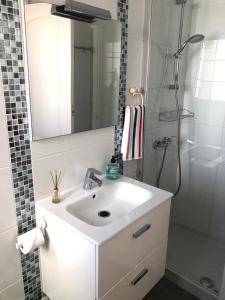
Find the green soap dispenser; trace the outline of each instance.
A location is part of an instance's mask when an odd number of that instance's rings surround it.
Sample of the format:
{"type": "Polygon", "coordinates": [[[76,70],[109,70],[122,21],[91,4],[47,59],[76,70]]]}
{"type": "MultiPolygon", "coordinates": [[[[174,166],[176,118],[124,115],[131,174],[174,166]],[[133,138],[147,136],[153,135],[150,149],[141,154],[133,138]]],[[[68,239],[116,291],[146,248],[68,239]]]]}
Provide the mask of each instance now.
{"type": "Polygon", "coordinates": [[[119,178],[120,176],[119,169],[120,171],[120,166],[118,162],[116,162],[115,156],[112,156],[111,161],[106,167],[106,178],[111,180],[115,180],[119,178]]]}

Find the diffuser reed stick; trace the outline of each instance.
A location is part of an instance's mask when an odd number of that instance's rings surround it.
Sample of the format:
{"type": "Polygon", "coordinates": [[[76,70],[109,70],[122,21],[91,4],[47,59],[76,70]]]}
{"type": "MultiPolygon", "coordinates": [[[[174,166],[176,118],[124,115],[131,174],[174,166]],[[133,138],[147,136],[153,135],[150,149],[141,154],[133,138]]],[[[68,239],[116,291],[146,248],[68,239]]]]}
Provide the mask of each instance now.
{"type": "Polygon", "coordinates": [[[64,174],[60,171],[55,170],[55,172],[50,171],[51,178],[53,183],[53,191],[52,202],[54,203],[58,203],[60,202],[59,187],[60,185],[64,174]]]}

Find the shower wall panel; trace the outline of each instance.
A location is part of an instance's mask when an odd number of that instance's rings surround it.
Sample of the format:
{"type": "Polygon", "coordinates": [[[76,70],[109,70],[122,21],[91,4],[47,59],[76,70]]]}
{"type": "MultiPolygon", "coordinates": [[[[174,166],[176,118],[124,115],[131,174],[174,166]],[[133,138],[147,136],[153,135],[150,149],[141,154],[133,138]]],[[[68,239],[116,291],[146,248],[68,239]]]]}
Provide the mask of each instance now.
{"type": "MultiPolygon", "coordinates": [[[[143,178],[145,182],[155,185],[163,154],[163,149],[155,150],[152,147],[155,140],[163,138],[165,136],[172,137],[172,144],[168,147],[167,156],[159,186],[174,193],[176,187],[177,157],[176,144],[177,126],[176,122],[163,122],[159,121],[159,113],[175,110],[174,90],[169,90],[169,85],[173,84],[173,72],[174,62],[172,54],[177,50],[180,19],[181,5],[176,5],[176,1],[172,0],[153,0],[151,10],[149,50],[149,64],[147,90],[146,119],[145,130],[145,137],[143,178]]],[[[189,36],[191,20],[191,8],[192,0],[186,4],[183,28],[183,39],[189,36]]],[[[186,70],[186,58],[185,54],[181,64],[181,71],[179,95],[181,105],[182,105],[186,70]]]]}
{"type": "Polygon", "coordinates": [[[183,148],[182,155],[182,166],[183,170],[182,181],[182,189],[175,201],[174,210],[174,217],[173,221],[187,227],[208,237],[224,245],[225,246],[225,138],[225,58],[225,20],[224,16],[225,8],[225,0],[209,0],[205,1],[195,0],[193,4],[191,30],[191,35],[201,33],[205,35],[205,39],[203,43],[194,45],[188,49],[188,59],[184,97],[184,106],[195,112],[195,117],[182,123],[183,148]]]}

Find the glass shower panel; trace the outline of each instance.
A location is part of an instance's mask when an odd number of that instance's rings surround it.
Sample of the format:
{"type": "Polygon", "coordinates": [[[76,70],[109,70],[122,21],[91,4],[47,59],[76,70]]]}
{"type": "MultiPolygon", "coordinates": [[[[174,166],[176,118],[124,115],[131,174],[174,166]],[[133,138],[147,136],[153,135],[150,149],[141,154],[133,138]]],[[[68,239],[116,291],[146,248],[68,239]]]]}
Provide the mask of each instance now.
{"type": "MultiPolygon", "coordinates": [[[[183,118],[181,128],[181,154],[182,176],[181,190],[172,202],[171,221],[170,227],[167,268],[175,274],[182,277],[204,289],[209,300],[217,298],[220,289],[225,260],[225,99],[225,0],[218,1],[212,0],[187,0],[185,7],[182,41],[195,34],[202,34],[206,37],[202,43],[192,44],[182,53],[179,83],[179,104],[181,109],[183,108],[194,113],[194,118],[183,118]]],[[[180,19],[181,5],[177,5],[175,0],[152,0],[152,8],[150,47],[150,69],[146,110],[146,117],[145,140],[143,177],[145,182],[155,185],[161,164],[163,153],[162,149],[155,150],[152,146],[155,140],[165,137],[171,137],[172,141],[168,148],[160,182],[160,188],[175,192],[178,183],[177,168],[177,121],[165,122],[159,120],[159,114],[176,110],[173,85],[173,60],[172,55],[177,48],[180,19]]],[[[200,292],[199,297],[204,297],[200,292]]]]}

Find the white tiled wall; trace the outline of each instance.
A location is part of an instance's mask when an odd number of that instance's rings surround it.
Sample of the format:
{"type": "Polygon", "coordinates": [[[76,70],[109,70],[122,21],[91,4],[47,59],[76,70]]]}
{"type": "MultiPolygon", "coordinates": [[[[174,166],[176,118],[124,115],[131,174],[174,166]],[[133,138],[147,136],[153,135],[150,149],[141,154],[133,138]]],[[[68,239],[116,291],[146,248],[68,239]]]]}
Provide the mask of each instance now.
{"type": "MultiPolygon", "coordinates": [[[[51,183],[49,173],[49,169],[61,169],[65,171],[62,188],[66,188],[80,183],[84,180],[85,173],[88,167],[94,167],[103,171],[111,156],[114,151],[114,127],[46,140],[32,143],[33,166],[35,195],[37,200],[51,194],[51,183]]],[[[1,198],[0,223],[0,300],[20,300],[24,299],[22,276],[21,270],[19,253],[15,250],[15,243],[17,234],[14,199],[11,178],[11,173],[9,156],[8,137],[6,127],[4,100],[1,94],[0,101],[0,182],[1,198]]],[[[129,42],[128,85],[141,85],[141,80],[142,49],[143,39],[142,35],[144,6],[144,0],[138,1],[134,0],[130,0],[129,23],[130,28],[129,37],[129,42]]],[[[111,10],[113,18],[116,19],[117,11],[117,0],[79,0],[82,2],[111,10]]],[[[135,167],[130,167],[131,173],[135,172],[135,167]]],[[[63,1],[58,0],[58,4],[63,1]]]]}
{"type": "Polygon", "coordinates": [[[54,169],[62,170],[65,174],[62,182],[61,189],[64,189],[81,184],[84,180],[87,168],[92,167],[102,171],[104,171],[105,167],[114,151],[114,143],[113,139],[114,135],[114,128],[110,126],[110,128],[81,133],[34,142],[32,142],[32,151],[33,169],[34,181],[35,199],[38,200],[44,197],[51,195],[52,191],[52,185],[50,177],[50,170],[56,170],[54,169]]]}
{"type": "MultiPolygon", "coordinates": [[[[186,80],[184,86],[184,106],[195,112],[195,118],[182,120],[182,183],[181,190],[175,200],[173,221],[190,228],[225,245],[225,223],[224,219],[225,205],[224,189],[225,167],[224,159],[225,153],[224,131],[225,115],[225,98],[224,94],[225,78],[224,72],[225,50],[224,46],[225,42],[224,22],[225,0],[194,0],[192,5],[185,10],[186,15],[192,16],[190,35],[201,33],[205,35],[204,43],[190,46],[188,50],[186,80]],[[199,79],[199,89],[197,84],[199,79]]],[[[160,72],[155,71],[153,75],[152,85],[150,90],[152,110],[157,115],[159,110],[171,106],[174,100],[170,96],[169,91],[161,92],[158,100],[160,104],[154,103],[155,96],[151,89],[156,88],[160,72]]],[[[176,171],[173,167],[176,161],[171,150],[168,154],[167,162],[162,179],[162,183],[164,187],[172,188],[171,176],[166,176],[167,172],[175,175],[176,171]]],[[[162,42],[159,28],[163,24],[156,26],[155,20],[156,33],[152,35],[154,42],[152,49],[152,55],[158,59],[153,64],[155,69],[160,61],[156,54],[158,45],[162,42]]],[[[150,136],[161,136],[172,133],[177,128],[166,125],[164,129],[160,126],[160,130],[154,129],[150,136]]],[[[157,128],[157,118],[150,114],[152,120],[150,125],[157,128]]],[[[155,1],[155,10],[160,8],[160,1],[155,1]]],[[[162,6],[157,15],[167,11],[162,6]]],[[[168,1],[163,2],[164,7],[168,1]]],[[[169,23],[165,19],[165,24],[169,23]]],[[[184,36],[188,36],[188,31],[184,36]]]]}
{"type": "MultiPolygon", "coordinates": [[[[49,170],[59,169],[66,172],[63,179],[61,188],[64,189],[83,182],[87,168],[92,167],[104,171],[106,165],[114,152],[114,127],[109,128],[60,137],[50,139],[41,141],[32,142],[32,152],[35,196],[37,200],[51,195],[52,187],[49,170]]],[[[145,5],[145,0],[129,0],[129,27],[128,50],[128,81],[127,86],[141,86],[142,66],[143,36],[144,13],[145,5]]],[[[112,15],[116,20],[117,0],[96,0],[94,1],[81,1],[88,4],[95,5],[106,9],[110,9],[112,15]]],[[[136,162],[130,162],[124,172],[130,176],[136,175],[136,162]]]]}
{"type": "Polygon", "coordinates": [[[225,33],[224,29],[225,23],[224,15],[225,9],[225,0],[194,0],[192,10],[191,35],[199,33],[206,35],[203,43],[189,47],[188,54],[188,59],[184,100],[185,105],[190,107],[195,113],[195,118],[182,123],[182,131],[186,138],[192,142],[191,149],[182,153],[182,165],[183,171],[181,192],[176,200],[174,208],[174,217],[176,222],[188,227],[225,245],[225,221],[224,217],[225,207],[224,185],[225,179],[224,144],[225,94],[224,96],[225,84],[224,66],[225,58],[225,49],[223,45],[225,42],[225,33]]]}
{"type": "MultiPolygon", "coordinates": [[[[147,93],[145,133],[144,170],[144,181],[151,184],[155,185],[157,176],[162,159],[163,150],[153,150],[153,144],[155,140],[168,136],[176,136],[177,132],[176,122],[159,122],[159,113],[170,111],[175,109],[175,104],[174,91],[168,89],[168,86],[174,82],[173,75],[173,60],[171,58],[177,47],[179,24],[181,5],[176,5],[176,2],[172,0],[156,0],[146,1],[151,8],[151,14],[147,16],[149,27],[146,26],[145,34],[147,38],[145,45],[145,52],[149,52],[149,68],[146,73],[148,79],[146,87],[147,93]],[[147,28],[149,28],[149,37],[147,34],[147,28]]],[[[160,187],[168,190],[172,192],[175,190],[177,161],[176,158],[176,138],[172,138],[173,144],[168,147],[166,163],[160,181],[160,187]]],[[[191,1],[187,1],[185,12],[183,38],[189,34],[190,25],[188,26],[190,22],[191,1]]],[[[185,77],[180,78],[179,98],[183,101],[183,88],[185,77]]],[[[181,63],[181,69],[185,68],[185,55],[181,63]]],[[[144,61],[146,65],[146,53],[144,61]]]]}
{"type": "MultiPolygon", "coordinates": [[[[111,156],[114,151],[114,127],[110,128],[61,137],[32,143],[33,168],[35,195],[37,200],[51,194],[51,183],[49,175],[50,169],[61,169],[65,171],[62,188],[66,188],[81,183],[84,178],[87,167],[94,167],[103,171],[111,156]]],[[[8,140],[4,108],[4,100],[2,96],[0,98],[0,171],[1,208],[0,213],[0,300],[20,300],[24,299],[22,276],[19,255],[15,248],[15,242],[17,233],[15,211],[15,206],[11,180],[8,140]]],[[[128,62],[128,86],[141,85],[141,74],[143,41],[143,30],[145,1],[130,0],[129,23],[129,40],[128,51],[129,55],[128,62]]],[[[82,2],[112,10],[111,11],[113,18],[116,19],[117,11],[117,0],[79,0],[82,2]]],[[[136,169],[136,165],[130,165],[128,174],[135,173],[136,169]]],[[[58,5],[63,1],[58,0],[58,5]]]]}
{"type": "MultiPolygon", "coordinates": [[[[143,34],[144,30],[145,2],[145,0],[138,0],[140,1],[133,0],[129,0],[128,26],[128,45],[127,78],[127,89],[135,86],[140,87],[142,84],[142,62],[143,46],[144,38],[143,34]]],[[[134,103],[135,100],[127,92],[127,101],[126,99],[127,104],[134,103]]]]}
{"type": "Polygon", "coordinates": [[[11,170],[9,155],[8,137],[6,123],[4,101],[2,94],[2,87],[0,87],[0,152],[0,184],[1,198],[0,221],[0,300],[23,300],[24,296],[22,278],[22,274],[19,254],[15,247],[17,232],[15,208],[15,203],[12,185],[11,170]]]}
{"type": "MultiPolygon", "coordinates": [[[[135,99],[130,95],[128,91],[130,87],[143,87],[143,77],[142,79],[143,71],[143,48],[146,37],[144,34],[145,26],[145,20],[146,2],[149,2],[149,0],[129,0],[128,26],[128,47],[127,70],[127,85],[126,104],[135,104],[137,100],[135,97],[135,99]]],[[[138,160],[132,160],[124,163],[124,174],[131,177],[136,177],[137,173],[137,166],[138,160]]]]}

